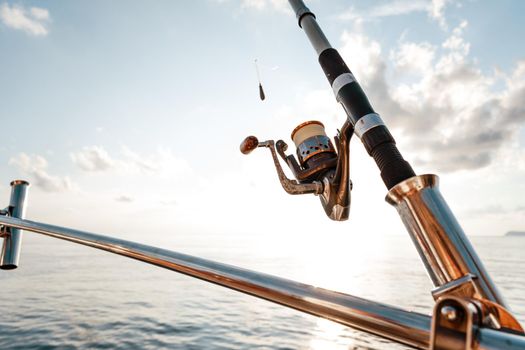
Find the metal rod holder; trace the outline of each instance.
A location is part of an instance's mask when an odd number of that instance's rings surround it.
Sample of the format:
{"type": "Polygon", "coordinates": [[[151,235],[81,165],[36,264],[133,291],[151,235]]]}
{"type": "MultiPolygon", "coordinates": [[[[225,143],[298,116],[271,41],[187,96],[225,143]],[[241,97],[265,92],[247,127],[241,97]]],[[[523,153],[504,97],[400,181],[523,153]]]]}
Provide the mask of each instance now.
{"type": "Polygon", "coordinates": [[[432,174],[413,177],[400,183],[389,191],[386,200],[397,209],[415,245],[431,279],[437,288],[469,275],[474,276],[473,281],[476,285],[477,296],[491,301],[505,307],[504,301],[459,224],[439,191],[439,181],[437,176],[432,174]]]}
{"type": "MultiPolygon", "coordinates": [[[[0,253],[0,269],[8,270],[17,268],[19,263],[22,240],[22,229],[10,227],[4,230],[2,249],[0,253]]],[[[6,215],[16,218],[24,218],[25,214],[25,202],[29,185],[28,181],[20,180],[15,180],[11,182],[11,195],[9,204],[6,215]]]]}
{"type": "Polygon", "coordinates": [[[406,180],[393,187],[385,199],[396,208],[409,233],[430,277],[436,288],[432,293],[435,299],[445,296],[456,296],[480,301],[484,305],[488,315],[483,321],[485,326],[496,329],[506,329],[516,332],[523,333],[523,329],[519,323],[509,311],[505,302],[459,224],[439,191],[439,183],[437,175],[419,175],[406,180]]]}

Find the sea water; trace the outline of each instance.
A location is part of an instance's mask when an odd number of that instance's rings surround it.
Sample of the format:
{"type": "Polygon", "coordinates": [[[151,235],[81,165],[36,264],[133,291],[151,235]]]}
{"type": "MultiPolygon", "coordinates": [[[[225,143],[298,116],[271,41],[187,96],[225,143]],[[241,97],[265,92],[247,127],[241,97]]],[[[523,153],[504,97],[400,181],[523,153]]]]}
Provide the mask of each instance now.
{"type": "MultiPolygon", "coordinates": [[[[405,348],[331,322],[160,268],[126,258],[31,233],[25,233],[20,267],[12,271],[0,271],[0,349],[393,349],[405,348]]],[[[293,243],[238,237],[202,237],[198,240],[181,237],[176,240],[166,237],[165,242],[154,242],[168,249],[245,267],[429,314],[433,304],[430,292],[432,286],[410,240],[405,236],[378,236],[371,239],[337,242],[315,238],[293,243]]],[[[525,237],[471,237],[472,242],[497,285],[521,323],[525,325],[525,237]]]]}

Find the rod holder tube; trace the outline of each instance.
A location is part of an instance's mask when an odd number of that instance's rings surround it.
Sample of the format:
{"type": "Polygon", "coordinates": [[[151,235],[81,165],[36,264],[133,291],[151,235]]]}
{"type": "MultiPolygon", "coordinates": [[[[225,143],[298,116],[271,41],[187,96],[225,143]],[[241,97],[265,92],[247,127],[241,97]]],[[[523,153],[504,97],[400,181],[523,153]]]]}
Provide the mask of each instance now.
{"type": "Polygon", "coordinates": [[[386,201],[394,206],[400,215],[414,243],[431,279],[437,288],[467,276],[474,284],[475,293],[472,297],[485,299],[505,307],[505,302],[485,269],[471,244],[439,191],[439,178],[435,175],[419,175],[406,180],[393,187],[387,194],[386,201]]]}
{"type": "MultiPolygon", "coordinates": [[[[0,253],[0,269],[8,270],[17,268],[19,264],[20,255],[22,240],[22,235],[23,231],[20,229],[11,227],[4,238],[2,249],[0,253]]],[[[25,205],[29,183],[23,180],[16,180],[11,182],[11,195],[8,209],[9,215],[11,217],[23,219],[25,215],[25,205]]]]}

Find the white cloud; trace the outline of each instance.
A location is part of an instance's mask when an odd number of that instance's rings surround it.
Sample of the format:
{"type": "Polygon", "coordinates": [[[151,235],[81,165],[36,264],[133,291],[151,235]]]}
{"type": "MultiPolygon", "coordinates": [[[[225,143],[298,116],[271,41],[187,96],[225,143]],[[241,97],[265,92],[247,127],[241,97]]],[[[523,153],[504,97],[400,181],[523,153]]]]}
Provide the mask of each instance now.
{"type": "Polygon", "coordinates": [[[517,132],[525,123],[525,109],[521,103],[525,98],[525,62],[521,62],[514,71],[507,76],[506,85],[503,91],[496,90],[497,76],[483,73],[469,56],[470,46],[461,35],[468,25],[463,21],[442,44],[443,49],[437,57],[438,48],[426,43],[403,42],[389,55],[393,61],[393,76],[403,76],[407,69],[417,71],[418,75],[415,82],[405,84],[393,81],[387,73],[387,61],[383,58],[379,43],[358,32],[344,33],[341,53],[352,65],[351,67],[377,111],[382,114],[389,125],[402,131],[402,137],[398,137],[409,151],[414,150],[416,165],[447,171],[481,168],[490,164],[501,149],[515,138],[517,132]]]}
{"type": "Polygon", "coordinates": [[[243,7],[248,8],[252,8],[260,10],[266,7],[267,5],[267,1],[265,0],[242,0],[241,5],[243,7]]]}
{"type": "Polygon", "coordinates": [[[48,10],[46,9],[34,7],[33,6],[30,10],[31,15],[36,19],[40,20],[47,21],[50,19],[48,10]]]}
{"type": "Polygon", "coordinates": [[[241,7],[244,8],[259,10],[271,9],[280,12],[290,14],[292,13],[290,6],[287,0],[241,0],[241,7]]]}
{"type": "Polygon", "coordinates": [[[169,177],[192,173],[192,169],[187,161],[177,156],[170,149],[160,148],[155,151],[146,154],[137,152],[127,147],[123,146],[119,154],[111,156],[102,146],[86,146],[79,151],[71,153],[71,160],[81,169],[88,172],[95,172],[114,171],[117,173],[131,173],[154,174],[160,177],[169,177]]]}
{"type": "Polygon", "coordinates": [[[71,154],[71,157],[74,163],[84,171],[103,171],[109,169],[113,166],[114,162],[106,151],[102,147],[98,146],[93,146],[89,147],[85,147],[80,151],[71,154]]]}
{"type": "Polygon", "coordinates": [[[175,178],[181,176],[191,175],[193,171],[188,161],[174,154],[172,150],[160,147],[156,151],[145,154],[134,151],[126,147],[123,147],[122,152],[122,157],[119,161],[119,166],[128,171],[137,171],[141,173],[154,174],[159,177],[168,178],[175,178]]]}
{"type": "Polygon", "coordinates": [[[453,51],[457,51],[464,55],[468,55],[470,48],[470,44],[465,42],[462,36],[464,29],[468,26],[468,22],[463,20],[458,27],[454,28],[451,36],[442,44],[443,48],[449,49],[453,51]]]}
{"type": "Polygon", "coordinates": [[[382,52],[380,44],[364,35],[359,34],[359,32],[352,32],[352,33],[345,31],[342,35],[343,46],[340,49],[341,54],[345,56],[346,60],[351,63],[351,69],[357,74],[359,74],[359,79],[369,81],[380,73],[384,68],[384,63],[382,59],[382,52]]]}
{"type": "Polygon", "coordinates": [[[405,15],[416,12],[426,12],[429,17],[438,22],[443,29],[446,29],[446,21],[444,16],[444,12],[447,5],[452,0],[397,0],[379,4],[365,10],[359,10],[352,6],[346,11],[338,16],[341,20],[350,20],[361,21],[385,17],[405,15]]]}
{"type": "Polygon", "coordinates": [[[125,160],[121,160],[121,165],[127,168],[133,168],[143,172],[151,173],[158,172],[163,164],[159,161],[158,156],[156,157],[152,155],[146,155],[140,154],[124,146],[122,152],[125,160]]]}
{"type": "Polygon", "coordinates": [[[429,15],[434,19],[438,21],[442,28],[446,29],[447,26],[444,15],[444,11],[447,4],[451,2],[451,0],[432,0],[431,8],[429,12],[429,15]]]}
{"type": "Polygon", "coordinates": [[[121,195],[119,196],[118,196],[114,199],[118,202],[127,203],[130,203],[134,201],[134,198],[130,196],[126,195],[121,195]]]}
{"type": "MultiPolygon", "coordinates": [[[[522,102],[525,98],[525,61],[519,62],[513,71],[505,73],[486,73],[480,70],[470,56],[470,44],[462,37],[468,23],[462,22],[440,46],[427,43],[401,42],[386,58],[379,43],[358,30],[343,33],[340,52],[363,87],[376,111],[381,114],[394,133],[401,149],[418,170],[450,172],[466,169],[480,169],[495,163],[516,139],[517,133],[525,124],[525,108],[522,102]]],[[[292,121],[287,126],[292,129],[299,121],[292,117],[306,114],[324,120],[341,120],[341,108],[334,110],[333,98],[328,91],[312,91],[296,104],[302,107],[282,108],[278,123],[292,121]]],[[[519,160],[513,157],[514,164],[519,160]]],[[[333,129],[331,124],[326,130],[333,129]]]]}
{"type": "Polygon", "coordinates": [[[27,34],[37,36],[46,36],[48,33],[48,25],[50,21],[50,18],[48,10],[43,8],[33,7],[27,9],[21,6],[15,5],[10,6],[9,4],[3,3],[0,7],[0,20],[8,27],[26,32],[27,34]]]}
{"type": "Polygon", "coordinates": [[[429,2],[424,0],[414,1],[398,0],[392,2],[384,3],[372,8],[369,12],[371,17],[381,17],[394,16],[406,14],[414,12],[419,12],[428,11],[430,7],[429,2]]]}
{"type": "Polygon", "coordinates": [[[48,164],[47,160],[43,157],[39,155],[28,155],[24,153],[21,153],[15,157],[12,157],[9,161],[9,165],[14,165],[21,172],[25,175],[30,177],[30,182],[35,186],[47,192],[62,192],[70,190],[74,187],[71,181],[68,177],[60,177],[52,175],[47,172],[48,164]]]}
{"type": "Polygon", "coordinates": [[[203,219],[196,213],[202,210],[202,201],[210,194],[201,188],[207,186],[209,182],[201,180],[201,174],[193,170],[188,161],[177,155],[170,149],[161,148],[144,150],[125,147],[114,150],[100,146],[84,146],[73,152],[77,158],[68,165],[78,167],[82,164],[87,171],[75,172],[75,196],[69,196],[68,203],[78,212],[89,211],[107,225],[119,230],[123,221],[134,230],[139,227],[144,228],[150,220],[144,220],[144,214],[163,227],[168,228],[176,222],[203,219]],[[174,216],[175,202],[184,204],[184,210],[178,210],[174,216]],[[119,216],[122,220],[117,222],[110,218],[119,216]]]}
{"type": "Polygon", "coordinates": [[[435,48],[428,43],[417,44],[415,43],[402,43],[399,48],[399,49],[391,53],[390,57],[396,66],[396,68],[403,71],[420,73],[424,73],[430,69],[435,56],[435,48]]]}

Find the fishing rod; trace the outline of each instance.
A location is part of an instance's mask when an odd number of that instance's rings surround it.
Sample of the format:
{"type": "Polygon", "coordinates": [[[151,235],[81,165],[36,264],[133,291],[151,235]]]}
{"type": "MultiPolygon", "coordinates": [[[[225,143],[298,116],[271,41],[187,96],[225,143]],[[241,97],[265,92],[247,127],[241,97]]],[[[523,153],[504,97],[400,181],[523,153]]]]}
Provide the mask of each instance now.
{"type": "MultiPolygon", "coordinates": [[[[296,147],[297,161],[293,155],[286,155],[287,145],[283,140],[259,142],[256,136],[248,136],[240,145],[241,153],[248,154],[258,147],[269,147],[282,187],[290,194],[313,194],[320,197],[322,206],[329,218],[338,221],[348,220],[352,185],[349,175],[349,141],[353,134],[360,138],[366,150],[379,168],[381,177],[388,191],[386,201],[396,208],[406,228],[435,287],[432,294],[436,302],[435,324],[439,325],[439,316],[449,310],[461,310],[462,315],[467,315],[470,309],[483,309],[483,316],[479,321],[480,326],[507,332],[524,333],[520,324],[515,319],[439,190],[439,179],[435,174],[417,175],[401,154],[392,135],[381,117],[372,107],[365,93],[337,50],[333,48],[321,29],[313,12],[300,0],[289,0],[300,27],[305,33],[317,55],[318,61],[333,91],[336,101],[341,104],[347,117],[340,131],[334,139],[335,148],[327,136],[322,123],[318,121],[309,121],[301,124],[293,130],[291,137],[296,147]],[[284,174],[276,154],[277,152],[295,176],[294,180],[288,179],[284,174]],[[460,298],[451,302],[456,306],[449,308],[447,301],[451,298],[460,298]]],[[[459,326],[449,323],[444,326],[457,332],[459,326]]]]}
{"type": "Polygon", "coordinates": [[[13,270],[19,266],[23,230],[33,232],[99,249],[158,266],[321,317],[416,348],[440,350],[461,349],[525,349],[525,337],[522,327],[510,312],[440,192],[438,186],[438,178],[434,175],[417,175],[403,158],[385,124],[371,106],[365,94],[339,54],[331,46],[317,23],[315,16],[300,0],[289,0],[297,16],[299,25],[305,32],[316,52],[320,63],[339,103],[344,107],[347,117],[333,143],[327,135],[323,124],[318,121],[307,121],[293,130],[291,137],[296,147],[297,158],[286,154],[287,146],[283,140],[269,140],[261,142],[254,136],[247,137],[241,144],[241,151],[246,154],[259,147],[269,148],[280,181],[285,191],[291,194],[313,194],[319,196],[326,215],[335,221],[348,220],[352,185],[349,174],[349,143],[354,133],[360,138],[368,152],[375,160],[388,191],[386,200],[397,209],[436,288],[431,292],[436,301],[431,317],[372,301],[180,253],[101,235],[24,219],[29,183],[22,180],[12,181],[9,205],[0,212],[0,238],[3,242],[0,252],[0,269],[13,270]],[[295,179],[286,178],[278,157],[283,159],[293,172],[295,179]]]}
{"type": "Polygon", "coordinates": [[[315,15],[308,9],[302,1],[291,0],[290,3],[297,17],[299,26],[303,29],[317,54],[319,63],[327,79],[331,86],[336,99],[343,107],[356,135],[360,138],[368,153],[375,161],[380,170],[382,179],[388,190],[392,188],[399,183],[414,176],[415,173],[409,163],[404,160],[396,145],[393,137],[379,115],[375,112],[363,90],[337,50],[333,48],[317,23],[315,15]]]}

